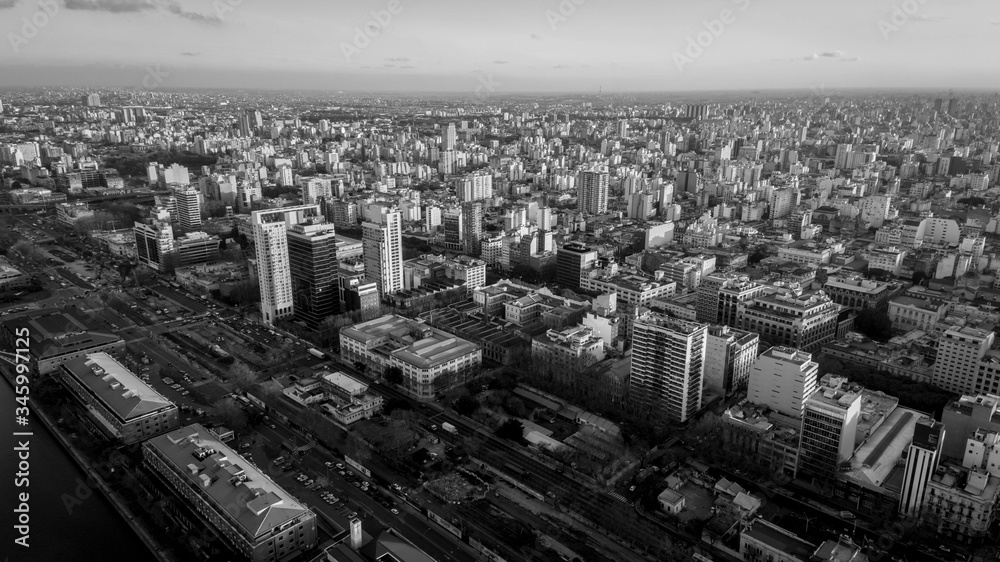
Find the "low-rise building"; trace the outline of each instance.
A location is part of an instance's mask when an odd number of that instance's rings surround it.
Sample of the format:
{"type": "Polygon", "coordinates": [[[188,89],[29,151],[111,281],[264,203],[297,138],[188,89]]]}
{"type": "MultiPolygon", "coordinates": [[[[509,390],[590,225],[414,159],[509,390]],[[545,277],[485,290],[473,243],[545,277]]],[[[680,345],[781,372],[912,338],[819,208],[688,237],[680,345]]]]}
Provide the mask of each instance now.
{"type": "Polygon", "coordinates": [[[823,290],[836,304],[859,310],[864,309],[885,310],[888,306],[890,298],[902,290],[901,285],[865,279],[859,276],[839,276],[837,277],[829,278],[823,286],[823,290]]]}
{"type": "Polygon", "coordinates": [[[888,314],[894,329],[905,331],[917,330],[930,331],[946,316],[951,305],[946,302],[938,302],[901,295],[889,299],[888,314]]]}
{"type": "Polygon", "coordinates": [[[579,325],[561,330],[551,329],[534,337],[532,341],[532,357],[533,361],[550,366],[554,376],[558,379],[568,378],[593,364],[603,360],[605,356],[603,340],[588,327],[579,325]]]}
{"type": "Polygon", "coordinates": [[[121,337],[108,331],[88,318],[70,310],[68,311],[51,311],[33,316],[26,316],[5,322],[0,329],[0,335],[6,350],[24,349],[23,339],[27,337],[28,359],[33,373],[41,375],[50,374],[57,371],[61,365],[67,361],[95,353],[104,352],[120,357],[125,351],[125,342],[121,337]]]}
{"type": "Polygon", "coordinates": [[[31,284],[31,276],[14,267],[6,258],[0,257],[0,291],[4,291],[15,290],[19,288],[27,286],[31,284]]]}
{"type": "Polygon", "coordinates": [[[811,562],[816,546],[800,538],[789,531],[763,519],[756,519],[745,529],[740,533],[740,555],[745,562],[811,562]]]}
{"type": "Polygon", "coordinates": [[[479,346],[435,328],[423,322],[408,319],[397,315],[389,314],[369,321],[342,328],[340,332],[340,346],[342,359],[350,363],[361,363],[373,374],[383,374],[388,367],[398,367],[404,374],[404,390],[419,398],[431,398],[442,386],[446,388],[478,372],[482,363],[482,352],[479,346]]]}
{"type": "Polygon", "coordinates": [[[318,537],[316,515],[306,506],[199,424],[193,424],[147,440],[142,448],[145,467],[169,489],[186,502],[205,526],[213,530],[218,537],[235,552],[253,562],[267,562],[291,559],[315,548],[318,537]]]}
{"type": "Polygon", "coordinates": [[[180,423],[177,406],[106,353],[98,352],[63,362],[59,379],[85,408],[88,414],[98,428],[110,438],[124,444],[133,444],[177,427],[180,423]]]}

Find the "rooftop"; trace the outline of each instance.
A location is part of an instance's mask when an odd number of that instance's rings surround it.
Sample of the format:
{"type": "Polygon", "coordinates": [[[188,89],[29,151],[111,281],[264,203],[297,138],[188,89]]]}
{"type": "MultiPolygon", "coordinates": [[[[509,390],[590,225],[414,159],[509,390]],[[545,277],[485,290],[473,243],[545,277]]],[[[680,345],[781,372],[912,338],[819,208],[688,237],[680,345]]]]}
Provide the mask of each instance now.
{"type": "Polygon", "coordinates": [[[209,430],[199,424],[193,424],[150,439],[143,445],[158,452],[180,474],[220,512],[226,512],[249,537],[257,537],[296,518],[311,512],[272,480],[215,437],[209,430]]]}
{"type": "Polygon", "coordinates": [[[762,520],[758,519],[751,524],[742,534],[756,541],[760,542],[787,554],[798,558],[804,561],[808,559],[816,549],[814,545],[803,540],[788,531],[762,520]]]}
{"type": "MultiPolygon", "coordinates": [[[[923,416],[920,412],[903,408],[896,408],[887,416],[885,420],[856,450],[850,461],[850,469],[843,472],[844,476],[860,482],[867,486],[881,487],[889,479],[899,460],[912,442],[917,424],[923,416]]],[[[859,439],[864,435],[858,435],[859,439]]]]}
{"type": "Polygon", "coordinates": [[[5,328],[13,333],[20,327],[28,328],[30,353],[39,359],[44,359],[100,346],[113,344],[122,341],[119,336],[105,331],[104,327],[99,325],[71,310],[64,311],[52,311],[38,315],[21,317],[9,321],[4,324],[5,328]]]}
{"type": "Polygon", "coordinates": [[[373,320],[342,328],[341,335],[364,342],[368,348],[383,347],[387,355],[391,355],[418,368],[425,368],[442,364],[477,351],[480,347],[470,342],[450,335],[427,324],[411,320],[397,315],[389,314],[373,320]]]}
{"type": "Polygon", "coordinates": [[[83,386],[90,390],[98,399],[122,421],[126,422],[158,410],[175,406],[172,402],[148,385],[106,353],[100,352],[69,360],[63,364],[63,368],[83,386]]]}

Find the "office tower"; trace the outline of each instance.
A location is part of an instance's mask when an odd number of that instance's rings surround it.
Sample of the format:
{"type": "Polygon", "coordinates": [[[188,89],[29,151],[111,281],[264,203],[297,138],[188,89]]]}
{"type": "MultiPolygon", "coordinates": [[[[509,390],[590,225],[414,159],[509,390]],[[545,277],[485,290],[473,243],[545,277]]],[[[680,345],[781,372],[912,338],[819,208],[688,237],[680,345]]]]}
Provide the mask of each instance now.
{"type": "Polygon", "coordinates": [[[146,265],[155,270],[160,271],[174,251],[174,240],[173,231],[169,221],[161,220],[153,218],[143,222],[135,221],[134,230],[138,262],[146,265]]]}
{"type": "Polygon", "coordinates": [[[363,250],[367,280],[376,283],[382,296],[394,293],[403,289],[402,266],[401,215],[397,210],[378,205],[369,206],[371,221],[363,222],[363,250]]]}
{"type": "Polygon", "coordinates": [[[963,394],[972,394],[975,390],[980,361],[993,344],[995,336],[994,332],[970,327],[952,326],[938,340],[937,358],[933,366],[932,384],[951,392],[963,394]]]}
{"type": "Polygon", "coordinates": [[[941,98],[936,98],[934,101],[934,107],[935,111],[939,113],[942,111],[943,107],[943,99],[941,98]]]}
{"type": "Polygon", "coordinates": [[[843,378],[826,376],[822,385],[805,400],[800,431],[799,460],[797,475],[811,477],[822,481],[835,475],[841,462],[849,460],[854,452],[858,422],[861,414],[862,398],[861,393],[847,388],[847,381],[843,378]]]}
{"type": "Polygon", "coordinates": [[[4,114],[3,113],[4,108],[2,100],[0,100],[0,114],[4,114]]]}
{"type": "Polygon", "coordinates": [[[475,201],[463,203],[461,211],[462,215],[462,240],[464,253],[469,256],[478,257],[481,252],[481,247],[480,242],[482,237],[483,217],[483,206],[481,202],[475,201]]]}
{"type": "Polygon", "coordinates": [[[759,335],[725,326],[711,325],[708,331],[706,346],[704,389],[722,397],[727,397],[747,387],[750,371],[756,358],[759,342],[759,335]]]}
{"type": "Polygon", "coordinates": [[[739,328],[761,334],[772,343],[811,352],[836,337],[838,318],[841,307],[824,294],[802,295],[790,292],[758,296],[750,303],[739,305],[739,328]]]}
{"type": "Polygon", "coordinates": [[[700,410],[708,325],[685,321],[653,312],[647,312],[634,320],[633,341],[630,377],[630,400],[634,414],[669,420],[676,423],[683,423],[700,410]]]}
{"type": "Polygon", "coordinates": [[[220,240],[217,236],[211,236],[204,232],[197,231],[184,234],[174,240],[174,259],[171,265],[175,267],[184,267],[192,265],[205,263],[218,257],[220,240]]]}
{"type": "Polygon", "coordinates": [[[685,116],[690,119],[704,119],[711,116],[711,109],[709,105],[703,104],[688,104],[685,109],[685,116]]]}
{"type": "Polygon", "coordinates": [[[921,508],[924,504],[927,485],[936,471],[940,463],[945,434],[945,425],[930,418],[921,418],[914,428],[914,435],[906,453],[903,485],[900,492],[899,513],[904,516],[916,517],[920,515],[921,508]]]}
{"type": "Polygon", "coordinates": [[[333,200],[334,196],[333,189],[332,178],[327,178],[312,177],[302,179],[301,184],[303,199],[303,204],[318,204],[321,197],[329,201],[333,200]]]}
{"type": "Polygon", "coordinates": [[[463,249],[464,223],[464,214],[462,208],[450,208],[444,210],[442,217],[442,223],[445,245],[448,249],[458,251],[463,249]]]}
{"type": "Polygon", "coordinates": [[[456,148],[457,136],[456,128],[454,123],[449,123],[443,132],[442,137],[442,146],[443,150],[452,150],[456,148]]]}
{"type": "Polygon", "coordinates": [[[457,155],[455,149],[450,149],[441,151],[438,163],[438,173],[445,175],[450,175],[456,173],[457,167],[457,155]]]}
{"type": "Polygon", "coordinates": [[[184,186],[174,185],[171,190],[175,201],[176,213],[173,217],[179,224],[181,232],[191,232],[199,229],[202,223],[200,202],[201,196],[200,192],[196,188],[189,186],[184,186]]]}
{"type": "Polygon", "coordinates": [[[293,185],[294,181],[294,175],[291,166],[283,165],[278,168],[275,175],[275,181],[279,187],[288,187],[293,185]]]}
{"type": "Polygon", "coordinates": [[[256,249],[258,281],[260,289],[262,318],[266,324],[273,324],[278,319],[292,316],[294,312],[294,303],[290,270],[287,232],[292,225],[302,223],[322,215],[317,205],[297,206],[255,211],[251,213],[251,223],[254,235],[254,244],[256,249]]]}
{"type": "Polygon", "coordinates": [[[337,250],[334,224],[310,221],[292,225],[287,232],[289,263],[292,287],[293,313],[296,320],[302,320],[313,329],[317,328],[324,319],[339,312],[340,296],[339,292],[337,250]]]}
{"type": "Polygon", "coordinates": [[[583,212],[595,215],[606,214],[608,207],[609,173],[605,168],[594,168],[580,171],[577,178],[578,198],[578,209],[583,212]]]}
{"type": "Polygon", "coordinates": [[[89,107],[101,107],[101,98],[99,94],[93,93],[95,94],[89,94],[82,97],[82,105],[89,107]]]}
{"type": "Polygon", "coordinates": [[[591,249],[581,243],[575,242],[570,242],[558,249],[556,259],[556,282],[564,288],[579,289],[581,276],[583,272],[592,268],[596,263],[598,255],[596,250],[591,249]]]}
{"type": "Polygon", "coordinates": [[[948,104],[947,113],[952,116],[957,116],[959,109],[959,100],[956,98],[952,98],[948,100],[948,104]]]}
{"type": "Polygon", "coordinates": [[[199,424],[193,424],[147,440],[142,445],[143,464],[164,489],[171,491],[193,513],[197,513],[203,525],[210,525],[215,529],[212,538],[216,537],[232,552],[241,554],[245,561],[262,562],[303,557],[317,546],[317,525],[315,513],[276,483],[271,478],[224,443],[213,433],[199,424]]]}
{"type": "Polygon", "coordinates": [[[750,403],[769,407],[774,411],[794,419],[801,419],[805,400],[817,390],[818,364],[812,360],[811,354],[802,352],[792,348],[774,347],[756,358],[750,371],[747,398],[750,403]]]}
{"type": "Polygon", "coordinates": [[[190,175],[189,171],[186,167],[176,164],[172,164],[169,168],[157,167],[157,180],[161,187],[165,188],[173,184],[184,186],[190,185],[190,175]]]}

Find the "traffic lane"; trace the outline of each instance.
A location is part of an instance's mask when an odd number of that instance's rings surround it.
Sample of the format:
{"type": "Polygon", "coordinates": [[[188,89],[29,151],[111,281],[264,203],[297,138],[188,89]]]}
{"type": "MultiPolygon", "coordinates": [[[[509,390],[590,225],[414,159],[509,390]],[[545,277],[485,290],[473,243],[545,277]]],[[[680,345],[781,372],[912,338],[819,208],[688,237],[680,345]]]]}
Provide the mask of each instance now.
{"type": "Polygon", "coordinates": [[[196,314],[205,313],[208,309],[207,305],[189,297],[169,286],[155,285],[150,287],[154,291],[166,298],[173,301],[196,314]]]}
{"type": "Polygon", "coordinates": [[[85,281],[64,267],[59,267],[55,270],[64,278],[75,285],[86,290],[93,290],[95,286],[85,281]]]}

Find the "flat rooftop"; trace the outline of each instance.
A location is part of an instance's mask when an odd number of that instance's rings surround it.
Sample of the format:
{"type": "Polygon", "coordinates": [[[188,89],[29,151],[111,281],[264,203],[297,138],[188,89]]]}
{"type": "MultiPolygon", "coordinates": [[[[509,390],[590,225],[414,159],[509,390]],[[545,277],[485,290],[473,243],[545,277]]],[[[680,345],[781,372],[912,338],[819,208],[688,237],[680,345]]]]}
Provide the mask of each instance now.
{"type": "Polygon", "coordinates": [[[65,371],[90,392],[122,421],[126,422],[153,412],[174,407],[172,402],[153,388],[145,383],[129,370],[106,353],[100,352],[69,360],[62,365],[65,371]]]}
{"type": "Polygon", "coordinates": [[[321,376],[323,380],[343,390],[347,393],[351,395],[364,393],[368,389],[368,385],[361,382],[339,371],[332,373],[326,373],[321,376]]]}
{"type": "Polygon", "coordinates": [[[311,512],[288,493],[237,453],[219,440],[207,429],[199,424],[193,424],[150,439],[143,445],[156,451],[171,464],[176,472],[189,481],[191,486],[205,496],[218,512],[227,511],[248,536],[257,537],[296,518],[311,512]]]}
{"type": "Polygon", "coordinates": [[[479,346],[421,322],[417,322],[397,315],[391,314],[341,329],[341,334],[356,340],[365,342],[367,346],[383,347],[387,355],[391,355],[418,368],[427,368],[445,363],[479,350],[479,346]]]}
{"type": "Polygon", "coordinates": [[[753,539],[773,547],[784,553],[797,557],[803,560],[808,560],[817,548],[812,544],[799,538],[790,532],[783,532],[771,525],[764,524],[761,519],[751,525],[743,534],[753,539]]]}

